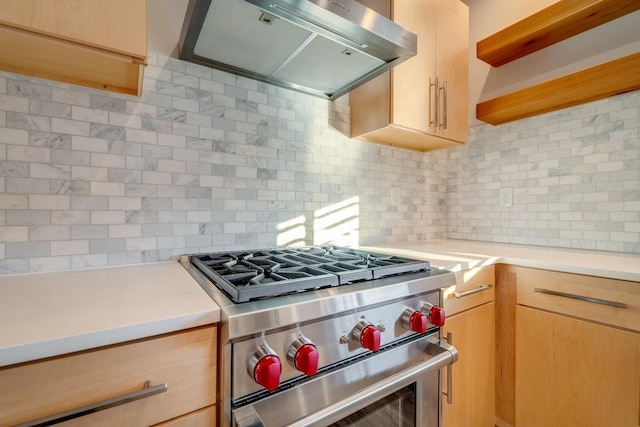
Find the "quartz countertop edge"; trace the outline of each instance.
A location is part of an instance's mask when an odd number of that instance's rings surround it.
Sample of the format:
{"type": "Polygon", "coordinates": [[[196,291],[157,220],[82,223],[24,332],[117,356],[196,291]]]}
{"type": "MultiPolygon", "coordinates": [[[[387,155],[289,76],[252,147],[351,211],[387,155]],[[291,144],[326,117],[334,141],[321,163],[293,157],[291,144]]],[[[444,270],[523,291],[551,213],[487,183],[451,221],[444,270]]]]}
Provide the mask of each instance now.
{"type": "Polygon", "coordinates": [[[640,282],[640,254],[536,246],[449,239],[396,243],[385,245],[362,247],[368,250],[388,253],[399,256],[412,257],[429,261],[432,266],[451,271],[461,271],[476,267],[501,263],[534,268],[636,282],[640,282]]]}
{"type": "Polygon", "coordinates": [[[4,276],[0,276],[0,367],[149,337],[220,322],[220,309],[180,264],[176,260],[157,263],[140,264],[126,266],[4,276]]]}
{"type": "MultiPolygon", "coordinates": [[[[0,367],[81,351],[220,322],[220,309],[177,260],[161,262],[125,266],[0,276],[0,367]]],[[[460,271],[480,266],[500,263],[615,279],[640,282],[640,254],[556,248],[447,239],[361,247],[368,250],[427,260],[434,266],[452,271],[460,271]]]]}

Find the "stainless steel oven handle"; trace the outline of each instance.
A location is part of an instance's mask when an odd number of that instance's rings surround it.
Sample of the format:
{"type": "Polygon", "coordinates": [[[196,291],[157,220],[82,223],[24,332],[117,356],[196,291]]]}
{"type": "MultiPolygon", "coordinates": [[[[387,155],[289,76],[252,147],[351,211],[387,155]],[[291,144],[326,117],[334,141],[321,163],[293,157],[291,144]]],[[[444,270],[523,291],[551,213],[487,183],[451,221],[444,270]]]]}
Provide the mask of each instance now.
{"type": "MultiPolygon", "coordinates": [[[[380,376],[378,380],[360,388],[354,388],[350,393],[343,393],[339,389],[325,404],[317,406],[311,405],[307,410],[288,414],[292,417],[286,419],[278,418],[277,425],[289,427],[308,427],[325,426],[341,420],[346,416],[367,406],[422,378],[427,375],[457,361],[458,353],[456,349],[434,336],[424,338],[425,344],[416,344],[415,349],[421,347],[427,358],[384,376],[380,376]]],[[[275,407],[298,402],[298,392],[303,392],[294,387],[255,403],[246,405],[233,410],[233,427],[262,427],[276,424],[268,413],[275,407]]],[[[337,385],[332,379],[346,376],[342,369],[327,374],[300,386],[305,389],[303,396],[312,396],[316,390],[329,390],[331,385],[337,385]]],[[[390,349],[389,353],[383,352],[370,359],[360,362],[364,365],[351,367],[358,377],[362,368],[368,372],[370,367],[374,372],[379,363],[388,363],[387,357],[395,358],[397,349],[390,349]]],[[[383,371],[375,372],[379,374],[383,371]]]]}
{"type": "MultiPolygon", "coordinates": [[[[447,390],[442,392],[447,398],[447,402],[450,406],[453,402],[452,397],[453,397],[452,392],[453,377],[452,372],[453,364],[449,364],[447,368],[447,390]]],[[[452,345],[452,332],[448,331],[445,339],[449,345],[452,345]]]]}
{"type": "Polygon", "coordinates": [[[457,350],[452,346],[439,340],[433,340],[431,344],[438,347],[440,352],[424,362],[420,364],[391,376],[377,383],[371,387],[360,391],[343,400],[312,414],[307,417],[292,424],[287,427],[308,427],[324,425],[340,420],[344,416],[338,415],[336,419],[336,414],[342,414],[354,412],[365,406],[367,402],[374,402],[401,388],[406,386],[416,381],[416,379],[430,371],[435,369],[439,369],[446,365],[450,365],[457,361],[458,357],[457,350]]]}

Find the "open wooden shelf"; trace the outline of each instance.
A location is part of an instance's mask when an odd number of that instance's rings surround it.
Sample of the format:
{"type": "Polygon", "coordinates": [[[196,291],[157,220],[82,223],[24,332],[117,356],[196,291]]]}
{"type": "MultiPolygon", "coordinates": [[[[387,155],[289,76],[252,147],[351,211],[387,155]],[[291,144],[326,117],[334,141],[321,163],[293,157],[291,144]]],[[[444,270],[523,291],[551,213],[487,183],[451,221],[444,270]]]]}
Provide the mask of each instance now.
{"type": "Polygon", "coordinates": [[[640,9],[640,0],[561,0],[556,3],[482,40],[477,43],[477,57],[495,68],[600,25],[640,9]]]}
{"type": "Polygon", "coordinates": [[[480,103],[476,105],[476,117],[480,120],[495,125],[500,124],[565,108],[635,90],[640,90],[640,52],[530,87],[480,103]]]}

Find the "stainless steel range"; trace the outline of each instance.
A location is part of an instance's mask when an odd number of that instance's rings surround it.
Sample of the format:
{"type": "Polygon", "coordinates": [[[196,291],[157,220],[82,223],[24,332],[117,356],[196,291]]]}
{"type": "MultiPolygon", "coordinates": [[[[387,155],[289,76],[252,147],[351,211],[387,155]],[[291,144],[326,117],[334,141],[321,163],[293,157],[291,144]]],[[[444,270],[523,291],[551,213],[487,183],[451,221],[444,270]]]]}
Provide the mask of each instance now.
{"type": "Polygon", "coordinates": [[[247,427],[380,425],[389,426],[438,426],[440,414],[440,369],[457,361],[457,350],[440,340],[440,327],[445,323],[445,313],[440,307],[440,288],[455,284],[455,274],[430,267],[429,262],[341,247],[308,247],[295,249],[272,249],[190,255],[182,257],[183,265],[222,309],[221,342],[221,425],[247,427]]]}

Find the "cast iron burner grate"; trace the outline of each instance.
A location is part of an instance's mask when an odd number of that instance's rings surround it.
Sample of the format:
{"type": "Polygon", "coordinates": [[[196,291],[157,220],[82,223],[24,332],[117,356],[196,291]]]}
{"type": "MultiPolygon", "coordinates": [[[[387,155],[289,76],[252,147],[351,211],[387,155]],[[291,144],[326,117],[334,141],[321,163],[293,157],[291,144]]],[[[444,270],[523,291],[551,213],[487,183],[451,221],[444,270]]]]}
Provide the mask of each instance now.
{"type": "Polygon", "coordinates": [[[191,262],[205,274],[217,287],[223,291],[236,303],[266,298],[371,280],[389,276],[431,269],[429,262],[341,247],[308,247],[291,249],[274,249],[232,252],[211,253],[191,255],[191,262]]]}

